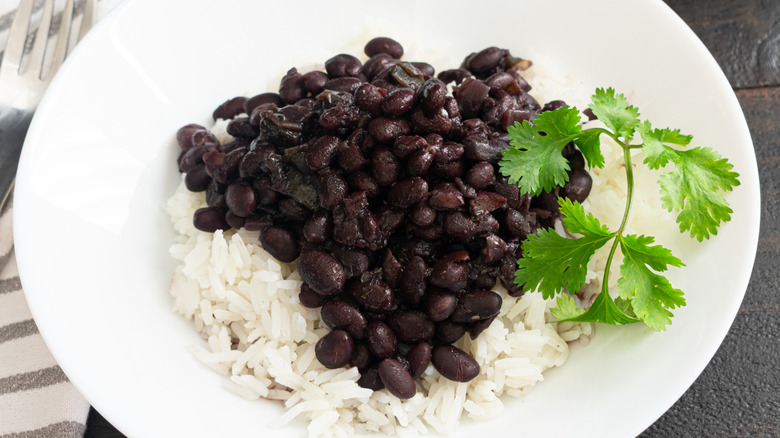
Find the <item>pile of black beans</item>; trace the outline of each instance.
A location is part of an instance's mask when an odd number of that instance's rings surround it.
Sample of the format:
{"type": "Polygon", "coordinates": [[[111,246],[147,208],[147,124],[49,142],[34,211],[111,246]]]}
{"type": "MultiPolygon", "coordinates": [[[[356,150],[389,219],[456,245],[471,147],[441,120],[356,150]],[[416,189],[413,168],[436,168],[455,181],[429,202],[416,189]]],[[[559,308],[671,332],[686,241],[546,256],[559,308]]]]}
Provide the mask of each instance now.
{"type": "Polygon", "coordinates": [[[523,195],[498,172],[498,162],[509,143],[506,127],[518,121],[531,120],[540,112],[561,107],[565,102],[555,100],[542,106],[528,94],[530,86],[519,73],[529,62],[512,56],[507,50],[491,47],[467,56],[460,68],[436,73],[428,63],[401,61],[403,46],[390,38],[375,38],[366,45],[367,62],[343,53],[326,60],[325,71],[300,72],[293,68],[283,77],[278,92],[230,99],[214,110],[213,118],[229,120],[227,130],[235,139],[223,145],[202,125],[186,125],[176,135],[182,150],[178,162],[189,191],[205,191],[208,206],[195,211],[194,226],[204,231],[242,227],[260,232],[260,244],[279,261],[296,263],[304,282],[299,297],[304,306],[321,309],[322,321],[333,330],[316,344],[316,358],[327,367],[357,366],[361,373],[359,385],[376,390],[384,387],[401,399],[416,394],[416,380],[431,363],[444,377],[464,383],[479,375],[479,366],[473,358],[452,344],[468,332],[473,339],[496,318],[503,298],[491,290],[499,279],[513,297],[523,293],[513,282],[521,242],[541,227],[550,227],[558,215],[557,196],[583,201],[592,185],[580,152],[570,145],[563,150],[572,167],[568,184],[537,197],[523,195]],[[453,83],[453,96],[448,95],[447,84],[453,83]]]}

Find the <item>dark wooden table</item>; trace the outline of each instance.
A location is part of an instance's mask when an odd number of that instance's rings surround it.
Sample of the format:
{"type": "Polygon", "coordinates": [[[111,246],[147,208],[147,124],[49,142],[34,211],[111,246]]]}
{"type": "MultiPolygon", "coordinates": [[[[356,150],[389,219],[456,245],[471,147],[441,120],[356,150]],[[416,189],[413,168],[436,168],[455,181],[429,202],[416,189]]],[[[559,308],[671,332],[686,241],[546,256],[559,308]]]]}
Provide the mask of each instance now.
{"type": "MultiPolygon", "coordinates": [[[[727,337],[712,361],[693,385],[670,410],[642,434],[641,438],[699,437],[780,437],[780,302],[777,295],[780,290],[780,269],[776,263],[780,258],[780,199],[780,67],[780,0],[666,0],[667,4],[691,27],[712,53],[726,74],[743,108],[753,139],[759,168],[762,202],[760,239],[751,281],[739,312],[727,337]]],[[[93,410],[90,414],[86,436],[94,438],[124,437],[93,410]]]]}

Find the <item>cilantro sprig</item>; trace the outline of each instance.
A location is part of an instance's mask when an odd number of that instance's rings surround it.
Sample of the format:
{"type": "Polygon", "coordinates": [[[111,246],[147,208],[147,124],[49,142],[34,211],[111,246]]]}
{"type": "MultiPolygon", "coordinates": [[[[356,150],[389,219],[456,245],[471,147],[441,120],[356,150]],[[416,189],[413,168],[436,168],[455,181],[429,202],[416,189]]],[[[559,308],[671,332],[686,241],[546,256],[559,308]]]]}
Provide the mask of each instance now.
{"type": "Polygon", "coordinates": [[[643,163],[651,169],[666,168],[670,163],[674,166],[659,178],[662,207],[676,213],[680,231],[700,241],[716,234],[719,225],[730,220],[732,212],[723,194],[740,184],[732,165],[712,149],[699,147],[686,149],[693,137],[668,128],[654,130],[649,121],[641,121],[638,109],[630,105],[624,96],[610,88],[595,90],[590,108],[606,127],[582,128],[579,110],[569,106],[539,114],[535,120],[508,127],[512,147],[504,152],[499,164],[501,173],[524,194],[538,195],[568,182],[569,162],[561,153],[566,144],[575,143],[590,167],[603,167],[605,163],[600,144],[602,134],[611,137],[623,150],[628,196],[619,229],[611,231],[577,202],[562,198],[558,200],[565,228],[576,238],[565,238],[550,230],[540,230],[522,243],[523,257],[518,262],[515,281],[524,291],[539,290],[546,299],[558,295],[558,308],[551,310],[560,321],[587,321],[621,325],[640,321],[658,331],[665,330],[673,315],[671,310],[685,305],[684,292],[674,287],[662,274],[670,267],[683,267],[684,263],[650,236],[624,233],[634,194],[632,151],[640,148],[645,156],[643,163]],[[585,285],[588,263],[595,252],[611,242],[602,282],[602,290],[588,309],[579,308],[568,292],[576,292],[585,285]],[[618,249],[623,254],[617,296],[614,300],[608,290],[610,266],[618,249]],[[641,143],[631,142],[638,132],[641,143]]]}

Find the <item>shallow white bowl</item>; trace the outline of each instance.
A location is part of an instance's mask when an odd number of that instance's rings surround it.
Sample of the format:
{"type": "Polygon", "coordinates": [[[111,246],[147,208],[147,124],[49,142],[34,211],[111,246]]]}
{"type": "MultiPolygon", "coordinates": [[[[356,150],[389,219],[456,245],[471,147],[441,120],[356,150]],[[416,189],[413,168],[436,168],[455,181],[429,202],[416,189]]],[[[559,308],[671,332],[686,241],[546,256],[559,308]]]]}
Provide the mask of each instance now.
{"type": "Polygon", "coordinates": [[[521,56],[531,48],[555,60],[560,68],[593,85],[617,87],[657,125],[678,127],[695,136],[695,144],[711,146],[731,160],[743,184],[728,196],[736,214],[714,240],[697,245],[681,234],[675,244],[688,267],[673,274],[673,283],[686,291],[688,306],[676,312],[673,326],[663,334],[636,325],[624,328],[600,327],[594,340],[587,348],[575,348],[564,368],[553,370],[528,398],[507,401],[507,410],[492,422],[477,424],[466,421],[456,436],[495,435],[628,437],[640,433],[672,405],[699,375],[726,335],[746,290],[756,249],[759,224],[759,191],[756,162],[749,133],[737,100],[713,58],[685,24],[660,1],[435,1],[375,3],[359,2],[275,2],[184,0],[169,1],[139,0],[124,3],[98,25],[63,66],[36,114],[24,149],[15,196],[15,242],[22,279],[35,320],[59,364],[88,400],[114,425],[131,437],[214,436],[304,436],[304,425],[298,423],[280,430],[266,431],[266,424],[282,411],[274,402],[244,400],[222,389],[219,377],[195,361],[184,347],[201,341],[188,322],[171,312],[167,289],[175,262],[167,255],[173,234],[162,207],[178,182],[173,137],[178,127],[191,122],[208,123],[213,107],[232,96],[274,90],[287,68],[323,60],[355,42],[365,42],[366,29],[377,33],[392,28],[426,45],[453,60],[493,44],[521,56]]]}

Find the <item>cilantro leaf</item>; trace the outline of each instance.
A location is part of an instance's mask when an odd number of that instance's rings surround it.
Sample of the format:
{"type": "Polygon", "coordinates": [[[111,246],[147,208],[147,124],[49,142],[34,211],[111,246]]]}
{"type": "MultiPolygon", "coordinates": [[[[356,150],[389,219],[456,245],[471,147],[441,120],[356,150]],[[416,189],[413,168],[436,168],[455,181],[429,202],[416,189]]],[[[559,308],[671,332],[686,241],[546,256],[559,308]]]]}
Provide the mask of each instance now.
{"type": "Polygon", "coordinates": [[[604,167],[605,159],[601,151],[599,138],[602,133],[601,130],[587,129],[582,131],[573,141],[578,147],[587,161],[590,167],[596,167],[600,168],[604,167]]]}
{"type": "Polygon", "coordinates": [[[581,314],[586,313],[584,309],[578,307],[573,297],[567,293],[562,293],[556,300],[558,307],[550,309],[553,316],[560,320],[566,320],[580,316],[581,314]]]}
{"type": "Polygon", "coordinates": [[[624,255],[624,260],[620,268],[621,277],[618,281],[618,290],[621,298],[629,300],[637,317],[656,330],[661,331],[671,322],[672,313],[669,309],[685,305],[682,291],[674,288],[666,278],[651,271],[650,268],[660,272],[665,271],[668,265],[675,266],[683,266],[682,262],[667,249],[659,245],[649,246],[654,242],[653,238],[645,236],[628,235],[619,237],[621,250],[624,255]]]}
{"type": "Polygon", "coordinates": [[[501,174],[508,177],[509,184],[518,184],[522,194],[538,195],[543,191],[550,191],[556,186],[563,186],[568,180],[569,161],[560,154],[568,143],[573,142],[579,147],[588,163],[592,167],[603,167],[605,162],[600,146],[599,135],[603,132],[599,130],[582,130],[581,119],[577,108],[565,106],[557,110],[540,113],[533,121],[526,121],[509,126],[507,130],[512,148],[503,151],[499,165],[501,174]]]}
{"type": "Polygon", "coordinates": [[[508,127],[511,148],[504,151],[500,163],[500,172],[509,178],[509,184],[518,183],[521,192],[537,195],[543,191],[550,191],[556,186],[564,185],[568,178],[567,172],[570,168],[567,161],[561,154],[562,149],[581,132],[580,117],[576,108],[565,107],[558,110],[540,113],[533,124],[528,121],[508,127]]]}
{"type": "Polygon", "coordinates": [[[579,290],[584,284],[589,260],[597,250],[615,236],[592,215],[586,215],[582,206],[567,199],[559,199],[560,210],[565,216],[564,223],[571,232],[582,234],[581,238],[568,238],[560,236],[554,231],[543,229],[538,231],[538,235],[530,235],[522,245],[524,257],[518,260],[518,269],[515,276],[515,283],[521,286],[527,291],[536,289],[540,290],[545,298],[550,298],[565,289],[573,291],[579,290]]]}
{"type": "Polygon", "coordinates": [[[669,211],[679,211],[677,219],[681,233],[690,230],[690,235],[700,241],[715,234],[720,223],[729,221],[732,211],[721,191],[730,191],[739,184],[737,172],[732,171],[734,166],[712,149],[698,147],[686,150],[678,150],[664,144],[666,142],[685,146],[691,140],[686,136],[681,136],[678,131],[671,131],[667,129],[650,129],[650,123],[644,123],[639,130],[644,142],[643,150],[647,156],[644,161],[649,167],[654,169],[664,166],[670,162],[674,163],[674,169],[660,177],[661,197],[662,205],[669,211]]]}
{"type": "Polygon", "coordinates": [[[584,312],[575,316],[559,320],[559,322],[568,321],[593,322],[598,322],[615,325],[622,325],[641,321],[639,319],[623,312],[616,304],[607,292],[602,292],[596,298],[590,307],[584,312]]]}
{"type": "Polygon", "coordinates": [[[664,143],[670,143],[682,146],[688,146],[693,136],[681,135],[679,130],[661,129],[652,129],[649,122],[646,121],[637,128],[643,141],[643,151],[646,155],[644,162],[650,169],[657,169],[666,165],[669,160],[674,160],[674,149],[665,146],[664,143]]]}
{"type": "Polygon", "coordinates": [[[633,135],[637,126],[639,125],[639,112],[637,108],[629,105],[624,95],[616,92],[613,88],[604,89],[598,88],[592,98],[591,110],[598,118],[619,137],[623,137],[628,142],[633,135]]]}

